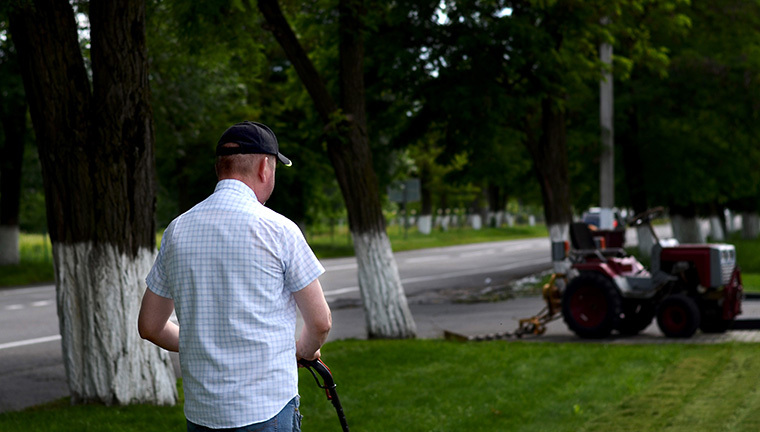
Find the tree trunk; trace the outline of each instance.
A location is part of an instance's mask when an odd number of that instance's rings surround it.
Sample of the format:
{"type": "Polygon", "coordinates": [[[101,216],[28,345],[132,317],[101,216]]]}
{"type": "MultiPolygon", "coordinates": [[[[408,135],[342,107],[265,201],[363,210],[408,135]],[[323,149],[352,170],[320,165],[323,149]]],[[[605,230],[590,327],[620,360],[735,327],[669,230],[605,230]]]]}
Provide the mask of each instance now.
{"type": "Polygon", "coordinates": [[[364,50],[361,19],[363,5],[361,1],[343,0],[339,1],[340,53],[339,77],[340,81],[340,109],[328,91],[286,20],[276,0],[258,0],[258,7],[275,37],[285,52],[311,97],[325,126],[328,146],[327,150],[345,201],[359,269],[358,276],[369,336],[380,338],[407,338],[415,336],[416,328],[411,315],[387,234],[380,201],[378,181],[373,168],[366,123],[363,71],[364,50]]]}
{"type": "Polygon", "coordinates": [[[754,211],[745,211],[741,213],[742,229],[742,238],[750,240],[756,239],[760,234],[760,224],[759,220],[758,213],[754,211]]]}
{"type": "Polygon", "coordinates": [[[654,238],[649,227],[645,225],[637,226],[636,230],[638,242],[638,248],[641,253],[646,257],[651,257],[651,252],[655,242],[654,238]]]}
{"type": "Polygon", "coordinates": [[[700,220],[697,216],[696,206],[692,205],[686,206],[670,206],[671,224],[674,237],[682,244],[698,244],[705,243],[706,240],[702,232],[700,220]]]}
{"type": "Polygon", "coordinates": [[[144,403],[173,404],[177,401],[176,381],[168,354],[138,337],[136,322],[141,296],[146,287],[144,279],[155,256],[155,224],[154,133],[150,107],[145,34],[145,3],[125,0],[91,3],[90,8],[91,35],[92,91],[78,42],[74,13],[68,0],[38,0],[32,3],[22,2],[11,12],[11,31],[24,70],[24,84],[36,133],[45,189],[48,226],[53,246],[59,320],[62,338],[63,356],[72,402],[98,402],[108,404],[144,403]]]}
{"type": "Polygon", "coordinates": [[[420,204],[421,202],[420,212],[417,223],[418,229],[421,234],[429,235],[432,231],[433,221],[433,208],[431,182],[432,179],[429,160],[422,160],[420,166],[420,204]]]}
{"type": "Polygon", "coordinates": [[[676,214],[671,216],[671,223],[674,235],[680,244],[701,244],[706,242],[705,237],[702,232],[700,220],[694,216],[684,216],[676,214]]]}
{"type": "MultiPolygon", "coordinates": [[[[22,168],[23,159],[27,106],[22,93],[15,96],[13,91],[9,91],[3,82],[0,91],[0,105],[2,109],[2,125],[4,133],[4,145],[0,154],[0,265],[14,265],[20,263],[19,244],[19,216],[22,168]]],[[[15,62],[15,57],[7,61],[15,62]]]]}
{"type": "Polygon", "coordinates": [[[501,227],[504,222],[504,215],[506,207],[507,195],[503,188],[493,184],[489,184],[487,188],[489,208],[493,218],[489,218],[489,226],[498,228],[501,227]]]}
{"type": "MultiPolygon", "coordinates": [[[[633,104],[626,112],[628,132],[620,135],[615,139],[620,143],[622,151],[622,157],[624,177],[634,214],[640,214],[648,209],[648,202],[644,172],[644,163],[642,159],[638,138],[639,127],[637,107],[633,104]]],[[[638,250],[645,256],[649,257],[654,243],[650,229],[637,229],[638,243],[638,250]]],[[[635,102],[635,90],[632,84],[628,86],[628,91],[635,102]]]]}
{"type": "Polygon", "coordinates": [[[568,228],[572,218],[570,201],[567,148],[564,112],[556,106],[552,98],[546,96],[541,103],[541,132],[540,137],[536,137],[535,126],[531,124],[533,119],[529,117],[526,126],[526,138],[525,143],[532,157],[534,171],[540,184],[547,227],[552,241],[564,241],[568,239],[568,228]]]}
{"type": "Polygon", "coordinates": [[[727,235],[726,230],[724,208],[718,204],[712,203],[709,207],[710,212],[709,221],[709,233],[711,241],[716,242],[721,242],[725,241],[727,235]]]}

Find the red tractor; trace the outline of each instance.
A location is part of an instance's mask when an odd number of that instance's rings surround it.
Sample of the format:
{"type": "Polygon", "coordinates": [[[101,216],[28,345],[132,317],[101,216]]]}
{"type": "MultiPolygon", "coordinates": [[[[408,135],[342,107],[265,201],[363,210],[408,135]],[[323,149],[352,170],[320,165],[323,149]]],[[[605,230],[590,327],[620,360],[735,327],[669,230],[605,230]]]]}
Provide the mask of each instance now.
{"type": "Polygon", "coordinates": [[[659,328],[668,337],[690,338],[698,328],[705,332],[725,332],[741,312],[742,287],[740,271],[736,264],[734,245],[722,244],[679,245],[676,241],[659,240],[650,221],[663,210],[656,208],[635,216],[627,221],[630,226],[648,225],[655,241],[651,253],[651,267],[648,271],[635,257],[627,255],[621,247],[604,247],[604,238],[609,238],[609,233],[591,231],[584,222],[571,224],[570,235],[573,247],[568,254],[573,266],[567,275],[569,280],[562,294],[561,309],[563,319],[571,330],[582,338],[604,338],[614,331],[632,336],[646,328],[656,316],[659,328]]]}

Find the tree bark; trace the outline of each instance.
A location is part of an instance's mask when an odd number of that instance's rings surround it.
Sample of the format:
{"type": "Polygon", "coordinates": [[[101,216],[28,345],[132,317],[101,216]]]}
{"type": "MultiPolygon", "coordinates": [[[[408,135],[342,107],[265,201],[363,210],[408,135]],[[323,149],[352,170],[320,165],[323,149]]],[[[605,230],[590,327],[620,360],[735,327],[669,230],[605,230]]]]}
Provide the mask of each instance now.
{"type": "Polygon", "coordinates": [[[696,205],[680,206],[671,205],[670,208],[670,218],[674,237],[682,244],[698,244],[705,243],[706,240],[701,228],[701,224],[697,214],[696,205]]]}
{"type": "Polygon", "coordinates": [[[741,213],[742,227],[742,231],[741,229],[743,239],[753,240],[760,236],[760,218],[757,211],[745,211],[741,213]]]}
{"type": "Polygon", "coordinates": [[[568,237],[568,226],[572,219],[570,200],[566,133],[564,112],[557,107],[551,97],[547,96],[541,102],[540,116],[541,134],[536,138],[535,128],[532,117],[528,119],[526,126],[526,138],[525,143],[532,157],[534,171],[539,182],[541,190],[547,227],[552,241],[565,241],[568,237]]]}
{"type": "MultiPolygon", "coordinates": [[[[624,177],[634,214],[640,214],[648,209],[648,202],[644,172],[644,165],[638,140],[639,130],[638,109],[635,103],[626,112],[628,132],[617,136],[617,140],[621,145],[624,177]]],[[[651,231],[647,229],[637,229],[638,249],[643,255],[649,257],[654,243],[651,231]]],[[[628,85],[628,92],[632,100],[636,100],[635,90],[632,79],[628,85]]]]}
{"type": "Polygon", "coordinates": [[[339,75],[340,85],[340,107],[334,100],[286,20],[277,0],[258,0],[258,7],[267,22],[267,26],[283,49],[310,95],[325,126],[328,154],[345,201],[359,269],[358,276],[369,337],[384,338],[408,338],[416,336],[416,328],[406,298],[387,234],[379,194],[379,186],[374,170],[366,125],[365,94],[363,75],[364,46],[362,38],[363,1],[343,0],[339,1],[340,55],[339,75]]]}
{"type": "Polygon", "coordinates": [[[493,219],[489,221],[489,226],[499,228],[504,222],[504,215],[507,201],[506,194],[502,187],[494,184],[488,184],[487,189],[489,207],[491,214],[492,212],[493,219]]]}
{"type": "MultiPolygon", "coordinates": [[[[628,133],[619,135],[617,139],[621,146],[625,181],[628,191],[629,197],[634,214],[642,213],[648,209],[648,203],[644,172],[644,163],[642,159],[638,139],[638,116],[635,107],[630,107],[626,113],[627,123],[629,129],[628,133]]],[[[634,91],[632,87],[629,92],[633,95],[634,91]]]]}
{"type": "Polygon", "coordinates": [[[432,233],[433,219],[433,205],[431,183],[432,178],[429,161],[425,160],[418,164],[419,168],[420,191],[420,213],[417,219],[417,224],[418,230],[421,234],[428,235],[432,233]]]}
{"type": "MultiPolygon", "coordinates": [[[[4,145],[0,154],[0,265],[14,265],[20,263],[19,244],[19,219],[22,167],[23,161],[27,106],[22,93],[15,96],[13,92],[6,88],[4,84],[0,84],[4,88],[0,92],[0,106],[2,106],[1,121],[4,134],[4,145]]],[[[15,63],[16,59],[12,58],[6,61],[15,63]]]]}
{"type": "Polygon", "coordinates": [[[48,226],[53,247],[59,321],[62,338],[63,358],[73,403],[98,402],[108,404],[144,403],[173,404],[177,401],[176,380],[168,354],[138,337],[136,322],[140,299],[146,287],[144,279],[155,256],[155,200],[154,133],[149,98],[144,2],[123,0],[91,3],[90,8],[92,77],[92,90],[79,46],[74,12],[68,0],[38,0],[19,2],[11,11],[11,33],[21,60],[25,88],[35,129],[45,189],[48,226]]]}

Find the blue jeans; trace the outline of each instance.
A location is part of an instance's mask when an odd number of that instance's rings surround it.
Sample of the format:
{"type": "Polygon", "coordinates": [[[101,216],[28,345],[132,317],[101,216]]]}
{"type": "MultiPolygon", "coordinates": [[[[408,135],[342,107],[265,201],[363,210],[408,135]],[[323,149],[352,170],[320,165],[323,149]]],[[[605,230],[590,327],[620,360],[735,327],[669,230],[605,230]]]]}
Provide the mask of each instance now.
{"type": "Polygon", "coordinates": [[[213,431],[236,432],[301,432],[301,420],[302,416],[299,410],[300,400],[299,396],[295,396],[276,416],[271,419],[264,422],[252,424],[237,428],[217,429],[213,429],[198,425],[187,420],[187,432],[202,432],[213,431]]]}

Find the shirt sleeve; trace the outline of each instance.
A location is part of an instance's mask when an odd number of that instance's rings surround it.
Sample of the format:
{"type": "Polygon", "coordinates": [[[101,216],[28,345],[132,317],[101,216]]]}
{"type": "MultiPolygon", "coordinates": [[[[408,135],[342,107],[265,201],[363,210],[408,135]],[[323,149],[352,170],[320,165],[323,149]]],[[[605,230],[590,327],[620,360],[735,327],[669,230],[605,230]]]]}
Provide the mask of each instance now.
{"type": "Polygon", "coordinates": [[[171,234],[173,230],[173,224],[171,224],[165,231],[162,237],[161,246],[152,268],[146,278],[147,287],[153,292],[161,297],[172,298],[169,282],[166,272],[166,257],[170,248],[171,240],[171,234]]]}
{"type": "Polygon", "coordinates": [[[284,255],[285,271],[284,285],[285,289],[291,292],[295,292],[304,288],[320,276],[325,270],[313,252],[300,231],[294,223],[289,229],[288,240],[285,245],[284,255]]]}

